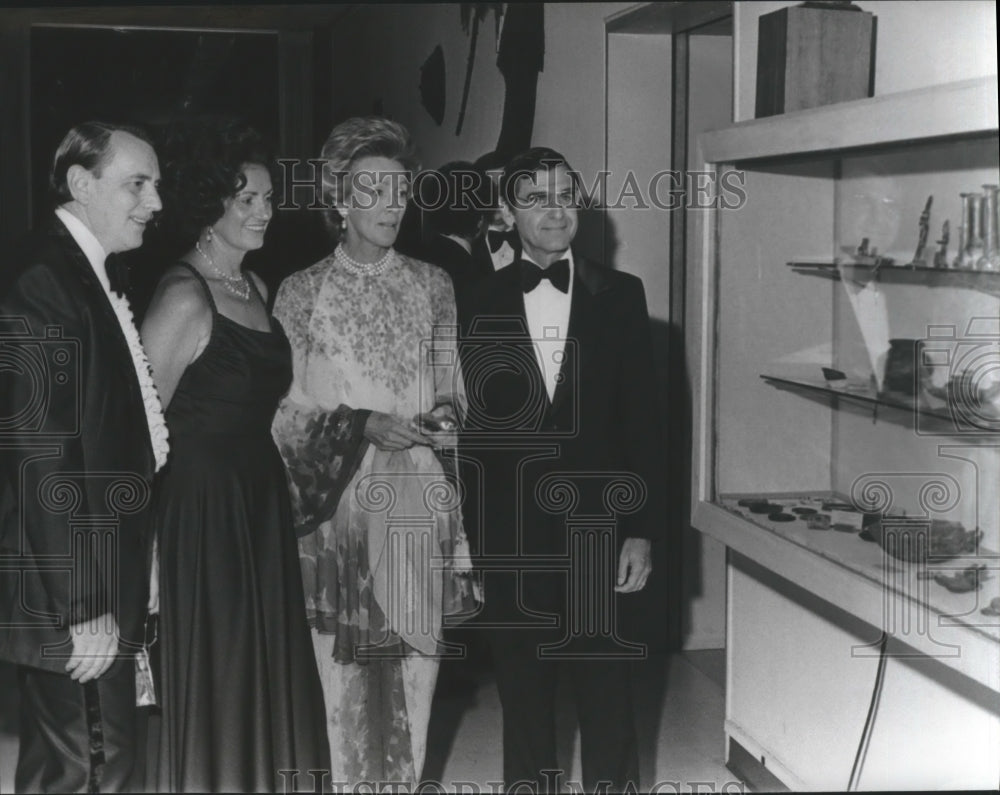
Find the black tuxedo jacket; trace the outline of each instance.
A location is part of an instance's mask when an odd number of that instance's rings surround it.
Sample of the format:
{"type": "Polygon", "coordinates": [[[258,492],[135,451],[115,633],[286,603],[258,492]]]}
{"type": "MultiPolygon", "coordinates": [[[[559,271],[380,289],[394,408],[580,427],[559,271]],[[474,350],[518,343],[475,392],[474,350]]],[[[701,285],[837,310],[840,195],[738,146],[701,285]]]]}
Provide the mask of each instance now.
{"type": "Polygon", "coordinates": [[[558,384],[550,402],[528,332],[517,261],[471,289],[461,311],[461,358],[469,404],[462,445],[467,498],[466,520],[485,573],[487,619],[516,620],[525,609],[564,615],[568,576],[559,560],[569,554],[570,527],[615,525],[618,545],[603,556],[603,577],[616,567],[621,542],[628,537],[656,539],[664,534],[665,449],[653,368],[650,325],[642,282],[634,276],[609,270],[576,255],[567,340],[558,384]],[[529,556],[557,561],[553,569],[522,574],[520,587],[513,575],[495,572],[499,559],[514,558],[524,564],[529,556]]]}
{"type": "Polygon", "coordinates": [[[481,278],[483,274],[474,273],[473,268],[474,264],[472,256],[457,242],[443,235],[437,234],[420,249],[418,258],[426,262],[436,265],[444,270],[449,274],[456,289],[481,278]]]}
{"type": "Polygon", "coordinates": [[[117,618],[124,652],[140,643],[148,593],[146,515],[154,462],[140,390],[128,346],[112,308],[90,264],[63,224],[55,218],[46,230],[29,236],[4,257],[0,272],[0,659],[62,673],[72,649],[66,627],[110,612],[117,618]]]}

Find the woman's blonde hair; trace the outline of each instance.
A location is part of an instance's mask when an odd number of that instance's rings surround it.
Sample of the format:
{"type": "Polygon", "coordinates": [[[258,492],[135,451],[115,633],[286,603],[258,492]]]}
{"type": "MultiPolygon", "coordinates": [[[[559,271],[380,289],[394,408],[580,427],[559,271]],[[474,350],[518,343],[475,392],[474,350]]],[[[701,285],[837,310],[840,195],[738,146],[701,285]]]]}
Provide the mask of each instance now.
{"type": "Polygon", "coordinates": [[[380,117],[353,117],[335,126],[324,143],[320,156],[325,161],[322,172],[322,181],[325,225],[333,238],[339,240],[342,230],[343,221],[337,209],[350,196],[351,170],[358,160],[367,157],[383,157],[397,161],[409,172],[415,172],[419,167],[413,142],[406,128],[394,121],[380,117]]]}

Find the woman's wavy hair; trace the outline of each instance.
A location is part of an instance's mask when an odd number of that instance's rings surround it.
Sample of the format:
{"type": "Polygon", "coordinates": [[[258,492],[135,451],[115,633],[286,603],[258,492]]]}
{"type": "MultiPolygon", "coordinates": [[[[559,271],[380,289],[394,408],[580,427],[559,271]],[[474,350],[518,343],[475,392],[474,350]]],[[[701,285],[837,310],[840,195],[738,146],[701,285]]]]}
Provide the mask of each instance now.
{"type": "Polygon", "coordinates": [[[225,200],[236,195],[246,185],[245,166],[251,164],[266,167],[274,180],[273,158],[270,148],[259,133],[247,124],[233,119],[199,119],[173,123],[164,129],[157,150],[160,156],[162,178],[160,191],[163,208],[160,224],[162,232],[168,243],[183,251],[191,247],[204,229],[219,220],[225,212],[225,200]]]}
{"type": "Polygon", "coordinates": [[[352,170],[358,160],[367,157],[383,157],[400,162],[405,170],[415,174],[419,167],[414,145],[408,131],[400,123],[381,117],[353,117],[335,126],[324,143],[320,156],[325,162],[322,171],[323,202],[325,207],[323,215],[326,228],[335,242],[341,238],[343,221],[337,209],[350,195],[352,170]]]}

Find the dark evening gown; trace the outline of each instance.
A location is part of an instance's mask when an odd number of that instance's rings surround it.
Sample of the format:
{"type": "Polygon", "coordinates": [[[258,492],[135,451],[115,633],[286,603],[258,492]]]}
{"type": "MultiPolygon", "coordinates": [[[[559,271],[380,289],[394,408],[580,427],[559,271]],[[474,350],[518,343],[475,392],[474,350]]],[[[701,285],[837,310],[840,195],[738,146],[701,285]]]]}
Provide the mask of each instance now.
{"type": "Polygon", "coordinates": [[[160,545],[160,637],[162,661],[162,718],[157,775],[159,791],[283,791],[293,783],[281,770],[302,772],[296,784],[311,790],[308,771],[329,769],[323,697],[305,612],[300,568],[284,465],[270,436],[273,413],[292,380],[290,346],[280,324],[272,318],[270,333],[247,328],[219,314],[204,280],[197,273],[211,304],[214,325],[204,351],[184,372],[165,415],[170,435],[171,459],[158,485],[155,519],[160,545]]]}

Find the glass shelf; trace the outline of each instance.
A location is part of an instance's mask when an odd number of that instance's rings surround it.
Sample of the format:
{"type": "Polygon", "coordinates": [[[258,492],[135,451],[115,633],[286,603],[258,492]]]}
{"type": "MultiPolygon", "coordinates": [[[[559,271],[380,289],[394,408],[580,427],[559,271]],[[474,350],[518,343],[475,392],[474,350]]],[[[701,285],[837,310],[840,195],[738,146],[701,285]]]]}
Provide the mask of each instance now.
{"type": "Polygon", "coordinates": [[[923,285],[931,287],[957,287],[975,290],[990,295],[1000,297],[1000,273],[985,271],[946,269],[912,265],[878,265],[861,263],[817,262],[793,261],[786,264],[795,272],[837,280],[845,278],[862,285],[872,281],[890,283],[923,285]]]}
{"type": "MultiPolygon", "coordinates": [[[[885,407],[904,414],[909,418],[908,425],[920,424],[923,430],[932,430],[919,420],[931,421],[936,432],[968,434],[974,431],[982,433],[1000,433],[1000,416],[992,418],[971,410],[953,412],[946,407],[935,409],[917,406],[913,398],[900,393],[878,392],[866,385],[851,385],[839,388],[830,386],[824,381],[812,381],[762,374],[761,379],[777,388],[798,392],[810,397],[832,400],[839,399],[875,409],[885,407]]],[[[897,413],[894,418],[891,414],[889,420],[903,423],[903,417],[897,413]]]]}

